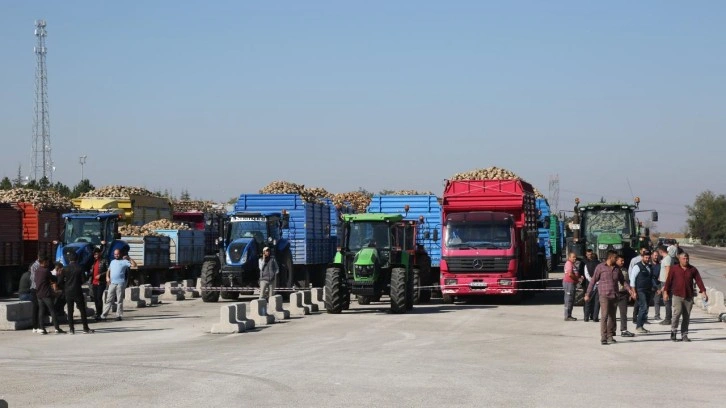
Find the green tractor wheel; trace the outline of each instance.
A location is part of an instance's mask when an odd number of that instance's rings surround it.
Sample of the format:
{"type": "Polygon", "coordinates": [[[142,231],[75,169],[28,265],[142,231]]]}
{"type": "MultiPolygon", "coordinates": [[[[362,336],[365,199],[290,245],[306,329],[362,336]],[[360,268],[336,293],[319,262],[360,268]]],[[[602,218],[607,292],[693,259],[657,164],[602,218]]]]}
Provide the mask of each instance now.
{"type": "Polygon", "coordinates": [[[220,276],[217,272],[218,265],[216,261],[207,261],[203,262],[201,274],[201,295],[203,302],[217,302],[221,293],[217,290],[209,290],[204,288],[211,287],[217,287],[221,284],[220,280],[220,276]]]}
{"type": "Polygon", "coordinates": [[[401,313],[405,313],[407,306],[407,298],[408,292],[407,287],[408,275],[405,268],[393,268],[391,274],[390,290],[391,312],[399,314],[401,313]]]}
{"type": "Polygon", "coordinates": [[[346,302],[346,295],[343,288],[343,273],[341,269],[336,267],[326,269],[325,292],[324,304],[327,312],[331,314],[340,314],[345,307],[345,304],[350,301],[346,302]]]}

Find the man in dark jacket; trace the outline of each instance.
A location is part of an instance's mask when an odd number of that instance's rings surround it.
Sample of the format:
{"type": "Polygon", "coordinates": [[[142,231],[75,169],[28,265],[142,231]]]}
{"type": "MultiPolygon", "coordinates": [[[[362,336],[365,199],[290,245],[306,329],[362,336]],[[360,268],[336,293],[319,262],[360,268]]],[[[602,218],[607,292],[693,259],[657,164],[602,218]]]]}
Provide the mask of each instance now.
{"type": "Polygon", "coordinates": [[[34,272],[34,279],[36,286],[36,293],[39,305],[38,314],[39,334],[47,334],[44,321],[46,316],[45,311],[48,310],[52,319],[56,334],[66,333],[59,326],[57,317],[53,302],[53,295],[54,291],[51,286],[52,282],[52,275],[49,268],[50,262],[50,258],[46,255],[39,257],[39,266],[34,272]]]}
{"type": "Polygon", "coordinates": [[[91,269],[90,285],[95,306],[95,317],[96,321],[100,320],[104,304],[103,299],[103,295],[106,289],[106,273],[107,275],[109,265],[108,260],[103,257],[101,249],[97,247],[94,250],[93,254],[94,258],[94,262],[91,269]]]}
{"type": "Polygon", "coordinates": [[[76,261],[76,254],[72,252],[67,254],[68,264],[63,270],[60,279],[63,283],[67,305],[68,322],[70,330],[70,334],[75,334],[74,325],[74,305],[78,307],[80,311],[83,328],[83,333],[89,334],[95,332],[89,328],[87,318],[85,298],[82,290],[82,286],[85,279],[84,272],[80,266],[76,261]]]}
{"type": "MultiPolygon", "coordinates": [[[[584,312],[584,321],[587,322],[591,320],[598,322],[599,318],[600,307],[599,296],[597,290],[597,285],[595,285],[590,296],[590,300],[585,302],[583,306],[584,312]]],[[[584,276],[583,287],[586,291],[589,285],[589,281],[593,278],[595,270],[600,263],[596,255],[592,249],[586,249],[586,258],[582,264],[583,273],[581,274],[584,276]]]]}
{"type": "Polygon", "coordinates": [[[270,248],[268,247],[263,248],[263,253],[262,257],[259,261],[260,277],[259,283],[260,287],[260,299],[264,299],[274,295],[276,277],[279,271],[277,263],[275,259],[271,254],[270,248]],[[265,291],[269,291],[268,295],[265,295],[265,291]]]}

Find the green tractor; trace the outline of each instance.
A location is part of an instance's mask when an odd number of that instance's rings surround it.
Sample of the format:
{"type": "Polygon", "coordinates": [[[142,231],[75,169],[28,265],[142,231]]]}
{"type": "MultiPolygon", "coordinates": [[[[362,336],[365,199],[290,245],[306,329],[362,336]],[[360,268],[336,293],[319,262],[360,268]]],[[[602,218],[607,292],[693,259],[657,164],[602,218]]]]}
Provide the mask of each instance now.
{"type": "Polygon", "coordinates": [[[416,240],[407,238],[406,233],[412,229],[401,228],[403,216],[399,214],[367,213],[343,215],[344,236],[341,249],[337,252],[332,265],[326,270],[325,289],[325,306],[328,313],[338,314],[349,307],[351,295],[356,295],[359,304],[365,305],[373,301],[380,301],[382,295],[389,295],[392,313],[404,313],[414,307],[414,276],[410,251],[416,248],[407,248],[416,240]]]}

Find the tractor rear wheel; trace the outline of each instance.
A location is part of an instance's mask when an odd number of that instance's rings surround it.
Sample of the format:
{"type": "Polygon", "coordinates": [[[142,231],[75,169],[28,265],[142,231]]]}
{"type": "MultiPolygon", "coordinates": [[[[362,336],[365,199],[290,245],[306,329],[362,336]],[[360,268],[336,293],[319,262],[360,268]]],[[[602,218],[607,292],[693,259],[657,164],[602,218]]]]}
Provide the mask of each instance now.
{"type": "Polygon", "coordinates": [[[371,301],[371,297],[363,295],[356,295],[357,301],[359,305],[370,305],[371,301]]]}
{"type": "Polygon", "coordinates": [[[218,263],[214,261],[208,260],[203,263],[201,274],[201,295],[203,302],[217,302],[219,298],[220,294],[219,290],[205,289],[206,288],[218,287],[221,283],[220,280],[220,276],[218,272],[218,263]]]}
{"type": "Polygon", "coordinates": [[[324,302],[327,313],[332,314],[340,314],[344,308],[346,301],[345,293],[343,293],[343,285],[342,278],[343,274],[341,269],[337,267],[334,267],[326,269],[325,292],[324,302]]]}
{"type": "Polygon", "coordinates": [[[390,290],[391,312],[396,314],[405,313],[407,306],[407,297],[408,293],[407,288],[407,282],[408,278],[406,268],[393,268],[391,272],[390,290]]]}

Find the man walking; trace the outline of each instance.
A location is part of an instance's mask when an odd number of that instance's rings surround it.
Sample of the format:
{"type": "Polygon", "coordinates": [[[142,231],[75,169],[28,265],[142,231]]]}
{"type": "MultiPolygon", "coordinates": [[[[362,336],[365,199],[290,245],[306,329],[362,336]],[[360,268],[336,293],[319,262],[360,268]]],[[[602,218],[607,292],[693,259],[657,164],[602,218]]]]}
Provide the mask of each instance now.
{"type": "MultiPolygon", "coordinates": [[[[633,258],[628,265],[627,276],[632,276],[634,266],[643,260],[643,252],[648,251],[648,247],[641,247],[638,255],[633,258]]],[[[632,320],[634,324],[637,324],[637,317],[639,313],[639,304],[636,302],[634,303],[632,320]]]]}
{"type": "Polygon", "coordinates": [[[623,284],[628,285],[620,269],[616,267],[616,263],[617,253],[613,250],[608,251],[606,261],[597,266],[593,277],[589,284],[585,297],[585,301],[589,301],[596,284],[599,288],[598,292],[600,304],[600,322],[601,344],[606,345],[616,343],[614,336],[616,324],[615,322],[616,308],[618,296],[617,289],[619,284],[623,284]]]}
{"type": "Polygon", "coordinates": [[[69,252],[66,256],[68,261],[68,265],[63,270],[60,274],[60,280],[63,284],[65,295],[69,328],[70,334],[75,334],[74,323],[74,306],[77,306],[80,312],[83,329],[83,333],[88,334],[95,332],[89,328],[88,324],[85,297],[82,290],[82,286],[84,281],[84,272],[76,261],[77,257],[75,252],[69,252]]]}
{"type": "Polygon", "coordinates": [[[39,315],[39,303],[37,295],[37,287],[35,277],[36,273],[40,266],[39,260],[41,255],[38,256],[38,257],[29,268],[30,276],[30,294],[32,305],[32,317],[33,333],[40,333],[41,331],[38,319],[39,315]]]}
{"type": "Polygon", "coordinates": [[[114,304],[118,305],[116,311],[117,315],[116,320],[120,322],[123,318],[123,302],[125,294],[126,283],[131,267],[136,267],[137,263],[126,255],[122,257],[119,248],[114,251],[114,257],[109,266],[109,272],[106,276],[106,281],[108,286],[107,300],[101,316],[101,320],[106,320],[114,304]]]}
{"type": "Polygon", "coordinates": [[[624,283],[620,283],[617,288],[618,292],[618,300],[617,305],[620,318],[620,329],[622,337],[634,337],[634,334],[627,330],[628,316],[627,311],[628,303],[630,298],[635,298],[634,290],[629,285],[629,278],[627,274],[627,271],[624,266],[625,262],[623,255],[617,255],[616,260],[616,267],[621,271],[621,275],[624,275],[624,283]]]}
{"type": "MultiPolygon", "coordinates": [[[[589,301],[584,301],[584,321],[587,322],[592,319],[595,323],[599,321],[600,306],[598,292],[598,285],[595,284],[589,301]]],[[[596,267],[600,262],[592,249],[587,249],[585,254],[586,258],[584,263],[584,275],[585,279],[583,283],[583,286],[586,291],[589,286],[589,283],[593,278],[596,267]]]]}
{"type": "Polygon", "coordinates": [[[106,277],[108,269],[108,262],[102,255],[101,249],[96,247],[93,252],[94,262],[91,271],[91,289],[95,306],[95,320],[97,321],[101,319],[101,314],[103,307],[103,295],[106,289],[106,277]]]}
{"type": "Polygon", "coordinates": [[[677,261],[676,255],[677,249],[674,245],[667,248],[664,246],[660,246],[659,249],[663,258],[661,261],[661,265],[659,277],[659,281],[661,284],[661,294],[665,308],[665,319],[658,324],[670,326],[672,322],[672,298],[663,295],[663,289],[671,268],[677,261]]]}
{"type": "Polygon", "coordinates": [[[279,271],[279,269],[276,260],[271,255],[270,247],[264,247],[262,257],[259,261],[260,277],[259,283],[260,289],[259,299],[269,299],[269,297],[274,296],[276,277],[279,271]]]}
{"type": "Polygon", "coordinates": [[[650,332],[643,327],[647,319],[649,302],[650,302],[653,289],[653,283],[651,259],[651,253],[649,250],[641,251],[641,261],[637,263],[633,266],[632,271],[629,275],[630,286],[636,291],[636,299],[638,306],[638,314],[636,324],[636,333],[645,334],[650,332]]]}
{"type": "Polygon", "coordinates": [[[564,321],[576,321],[577,319],[571,315],[574,305],[576,290],[576,286],[580,280],[575,269],[575,263],[577,259],[575,252],[570,252],[564,268],[563,286],[564,292],[564,321]]]}
{"type": "Polygon", "coordinates": [[[653,286],[654,290],[653,293],[654,315],[654,320],[661,320],[660,309],[663,303],[661,289],[661,282],[660,284],[659,279],[661,264],[661,255],[658,249],[656,248],[651,257],[651,266],[652,270],[653,286]]]}
{"type": "Polygon", "coordinates": [[[708,301],[706,290],[698,270],[689,263],[689,255],[684,251],[679,257],[679,264],[672,266],[664,287],[664,299],[668,299],[672,294],[673,314],[673,321],[671,327],[671,341],[677,341],[676,335],[680,318],[683,316],[683,321],[681,325],[681,340],[685,342],[692,341],[687,337],[690,319],[690,313],[693,305],[694,289],[694,280],[703,296],[704,301],[708,301]]]}

